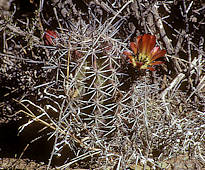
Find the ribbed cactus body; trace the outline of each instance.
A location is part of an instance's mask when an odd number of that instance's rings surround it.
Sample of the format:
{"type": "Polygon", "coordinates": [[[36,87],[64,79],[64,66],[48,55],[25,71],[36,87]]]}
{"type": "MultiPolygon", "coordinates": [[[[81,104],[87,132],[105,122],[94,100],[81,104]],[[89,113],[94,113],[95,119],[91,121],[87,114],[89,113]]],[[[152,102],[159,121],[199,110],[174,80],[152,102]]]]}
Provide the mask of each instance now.
{"type": "MultiPolygon", "coordinates": [[[[174,91],[176,95],[171,96],[170,99],[166,99],[167,91],[162,98],[161,87],[163,83],[163,72],[159,75],[159,71],[153,72],[137,69],[136,62],[133,66],[123,55],[123,51],[128,50],[128,44],[123,42],[118,31],[124,20],[121,16],[118,21],[115,17],[109,18],[104,22],[99,21],[94,15],[93,19],[87,23],[81,20],[68,30],[62,30],[58,35],[58,40],[54,46],[48,48],[48,58],[46,58],[42,68],[48,81],[39,83],[34,89],[39,93],[37,100],[25,98],[20,102],[24,104],[27,113],[33,119],[22,127],[22,129],[36,120],[52,130],[48,134],[50,138],[55,138],[53,149],[49,162],[50,165],[54,157],[62,158],[66,152],[66,158],[63,165],[59,168],[66,168],[83,162],[87,167],[91,168],[95,167],[105,169],[109,167],[113,168],[124,169],[132,167],[137,168],[138,164],[143,165],[149,164],[155,168],[160,166],[154,160],[159,161],[162,156],[168,157],[170,153],[174,153],[177,145],[177,152],[184,147],[178,140],[186,137],[183,131],[189,132],[186,128],[182,131],[179,127],[179,124],[183,123],[183,127],[191,127],[190,123],[176,114],[173,106],[171,106],[182,93],[174,91]],[[171,144],[174,139],[176,144],[171,144]]],[[[198,132],[196,128],[191,129],[196,132],[198,136],[202,135],[202,131],[198,132]]],[[[150,60],[150,65],[154,63],[150,60]]],[[[136,51],[136,59],[138,54],[136,51]]],[[[149,68],[147,64],[145,68],[149,68]]],[[[149,69],[153,71],[156,69],[149,69]]]]}

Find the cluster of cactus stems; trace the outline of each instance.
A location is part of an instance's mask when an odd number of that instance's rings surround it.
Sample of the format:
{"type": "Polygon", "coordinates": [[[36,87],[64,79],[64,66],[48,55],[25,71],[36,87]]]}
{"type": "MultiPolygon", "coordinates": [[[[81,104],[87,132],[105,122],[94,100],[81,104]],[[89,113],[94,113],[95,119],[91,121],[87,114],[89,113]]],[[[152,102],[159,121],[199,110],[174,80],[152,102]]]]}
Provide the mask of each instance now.
{"type": "MultiPolygon", "coordinates": [[[[127,45],[113,38],[113,32],[117,34],[117,28],[113,27],[110,28],[98,38],[99,34],[106,28],[102,26],[86,32],[86,24],[83,31],[81,24],[82,30],[78,29],[65,35],[69,38],[63,42],[70,48],[57,51],[54,47],[59,45],[55,39],[59,39],[63,40],[64,35],[56,34],[52,31],[47,31],[45,38],[46,45],[54,46],[53,56],[50,56],[44,68],[53,77],[51,81],[38,87],[44,88],[42,97],[35,102],[25,99],[21,101],[24,104],[29,103],[27,110],[35,120],[39,121],[55,131],[51,136],[56,138],[53,151],[50,160],[52,160],[53,156],[60,155],[66,144],[76,157],[74,159],[68,158],[68,163],[61,167],[68,167],[78,161],[88,158],[92,158],[96,155],[103,160],[100,164],[104,163],[105,166],[110,166],[117,163],[121,159],[125,160],[133,155],[141,147],[146,144],[141,142],[138,137],[144,138],[144,141],[148,142],[149,134],[149,116],[154,117],[156,113],[152,113],[151,105],[147,103],[149,96],[145,97],[150,91],[157,92],[158,88],[158,84],[148,85],[148,80],[140,81],[132,85],[128,85],[123,81],[122,77],[129,78],[129,76],[122,72],[123,47],[127,45]],[[125,157],[121,157],[120,152],[126,152],[125,157]],[[34,112],[31,114],[32,107],[36,108],[34,112]],[[143,127],[138,124],[143,124],[144,129],[137,129],[143,127]],[[126,90],[120,90],[124,86],[126,90]],[[84,32],[83,37],[80,31],[84,32]],[[109,160],[106,164],[106,160],[109,160]]],[[[34,121],[30,121],[21,128],[23,128],[34,121]]],[[[121,167],[126,166],[126,160],[121,167]]],[[[132,159],[136,159],[136,154],[132,159]]],[[[129,59],[126,64],[129,65],[129,59]]]]}
{"type": "Polygon", "coordinates": [[[97,163],[101,167],[115,167],[127,168],[134,164],[137,166],[137,160],[142,160],[154,166],[159,167],[151,158],[154,153],[153,148],[156,149],[163,145],[164,151],[160,151],[162,155],[170,154],[173,150],[167,147],[176,134],[169,134],[177,124],[170,124],[172,119],[165,114],[166,109],[159,99],[153,98],[159,94],[159,84],[150,83],[149,77],[143,76],[129,84],[124,80],[129,78],[130,75],[123,71],[125,67],[129,67],[130,62],[133,66],[133,70],[137,67],[136,72],[141,71],[147,72],[155,70],[153,66],[164,63],[161,61],[156,61],[156,59],[163,57],[167,51],[155,47],[156,40],[156,36],[146,34],[137,38],[136,42],[131,42],[130,46],[133,53],[126,51],[128,44],[114,38],[117,33],[119,28],[123,21],[121,19],[113,25],[109,23],[113,20],[109,20],[103,24],[95,23],[93,27],[89,26],[85,23],[79,23],[71,30],[56,34],[52,31],[47,31],[46,38],[46,46],[50,46],[50,54],[43,68],[48,76],[52,78],[47,83],[36,86],[37,90],[43,89],[43,93],[37,101],[32,101],[24,98],[21,102],[26,108],[26,112],[34,119],[23,126],[21,131],[35,120],[40,122],[54,131],[49,138],[55,137],[55,141],[49,164],[51,164],[53,157],[60,156],[63,149],[68,146],[72,156],[68,157],[66,163],[59,168],[64,168],[72,166],[84,160],[89,161],[91,165],[97,163]],[[124,53],[127,57],[127,64],[122,64],[122,60],[124,53]],[[164,136],[161,135],[164,130],[164,136]]]}

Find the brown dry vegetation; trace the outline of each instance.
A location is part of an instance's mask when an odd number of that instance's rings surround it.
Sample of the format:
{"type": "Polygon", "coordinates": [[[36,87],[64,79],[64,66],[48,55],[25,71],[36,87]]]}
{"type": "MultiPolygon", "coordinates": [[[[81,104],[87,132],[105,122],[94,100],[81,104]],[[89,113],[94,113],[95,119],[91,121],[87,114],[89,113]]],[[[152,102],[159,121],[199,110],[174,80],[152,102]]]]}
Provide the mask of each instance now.
{"type": "Polygon", "coordinates": [[[120,0],[54,0],[50,1],[40,0],[13,1],[12,3],[1,0],[0,5],[0,133],[0,168],[40,169],[51,168],[120,169],[205,169],[205,47],[205,5],[201,0],[196,1],[120,0]],[[123,51],[129,49],[129,42],[134,40],[138,36],[147,33],[157,36],[157,45],[167,50],[165,62],[162,66],[157,66],[154,72],[138,70],[128,63],[123,55],[123,51]],[[44,37],[46,30],[53,30],[58,33],[58,37],[51,45],[46,45],[44,37]]]}

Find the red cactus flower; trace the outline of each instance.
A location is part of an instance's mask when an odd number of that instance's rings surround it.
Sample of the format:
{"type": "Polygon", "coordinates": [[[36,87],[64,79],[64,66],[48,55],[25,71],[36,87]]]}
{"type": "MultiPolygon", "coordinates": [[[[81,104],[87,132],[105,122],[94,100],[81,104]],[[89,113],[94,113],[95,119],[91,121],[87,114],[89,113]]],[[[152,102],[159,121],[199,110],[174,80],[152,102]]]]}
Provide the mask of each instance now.
{"type": "Polygon", "coordinates": [[[128,58],[130,63],[132,63],[133,67],[137,67],[140,69],[148,69],[152,71],[154,71],[155,70],[153,66],[155,65],[159,65],[163,63],[163,61],[154,61],[157,60],[159,58],[164,57],[165,53],[166,55],[166,50],[160,50],[160,47],[155,47],[156,41],[156,37],[153,35],[145,34],[142,36],[138,36],[136,40],[136,42],[130,42],[130,47],[133,52],[133,53],[126,51],[124,51],[124,53],[128,58]]]}
{"type": "Polygon", "coordinates": [[[44,35],[44,40],[46,45],[55,45],[55,40],[58,36],[56,32],[52,30],[47,30],[44,35]]]}

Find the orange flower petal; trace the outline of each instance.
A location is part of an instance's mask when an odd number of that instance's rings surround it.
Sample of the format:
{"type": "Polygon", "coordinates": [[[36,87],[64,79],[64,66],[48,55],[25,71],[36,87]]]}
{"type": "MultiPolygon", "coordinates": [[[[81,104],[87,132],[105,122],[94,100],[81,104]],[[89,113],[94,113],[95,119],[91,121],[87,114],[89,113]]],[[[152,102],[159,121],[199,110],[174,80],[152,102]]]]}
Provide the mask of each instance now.
{"type": "Polygon", "coordinates": [[[149,69],[150,71],[154,71],[156,70],[152,67],[147,67],[147,69],[149,69]]]}
{"type": "Polygon", "coordinates": [[[132,51],[133,51],[136,56],[137,53],[137,49],[138,51],[137,46],[138,45],[134,42],[130,42],[130,47],[132,51]]]}
{"type": "Polygon", "coordinates": [[[165,63],[162,61],[155,61],[155,62],[148,64],[151,65],[159,65],[165,63]]]}
{"type": "Polygon", "coordinates": [[[131,56],[132,55],[131,52],[125,51],[122,53],[127,56],[131,56]]]}
{"type": "Polygon", "coordinates": [[[148,49],[149,43],[150,35],[146,34],[144,34],[142,38],[142,52],[141,50],[142,54],[146,55],[147,47],[148,49]]]}
{"type": "Polygon", "coordinates": [[[156,43],[156,37],[153,35],[145,34],[144,36],[143,34],[142,41],[142,53],[146,55],[150,55],[151,50],[153,49],[156,43]]]}
{"type": "Polygon", "coordinates": [[[142,37],[144,36],[138,36],[136,40],[137,48],[139,53],[142,53],[142,46],[143,48],[142,41],[142,37]]]}
{"type": "Polygon", "coordinates": [[[147,42],[148,44],[147,43],[146,55],[148,56],[152,55],[150,54],[156,43],[156,37],[154,35],[150,35],[149,37],[149,41],[147,42]]]}
{"type": "Polygon", "coordinates": [[[152,57],[159,52],[157,51],[160,51],[160,48],[158,47],[154,47],[151,52],[151,57],[152,57]]]}
{"type": "Polygon", "coordinates": [[[132,56],[128,56],[130,60],[134,61],[136,59],[132,56]]]}
{"type": "Polygon", "coordinates": [[[151,61],[155,61],[157,59],[161,57],[164,57],[165,53],[166,55],[166,50],[157,50],[157,52],[151,57],[151,61]]]}

